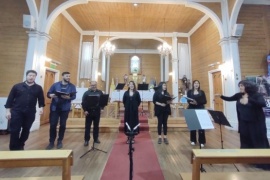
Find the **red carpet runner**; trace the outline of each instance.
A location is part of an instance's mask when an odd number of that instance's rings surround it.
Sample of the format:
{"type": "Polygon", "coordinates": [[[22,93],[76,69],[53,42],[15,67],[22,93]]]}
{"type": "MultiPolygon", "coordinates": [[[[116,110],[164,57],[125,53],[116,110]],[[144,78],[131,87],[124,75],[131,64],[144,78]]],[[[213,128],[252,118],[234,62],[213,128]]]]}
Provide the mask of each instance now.
{"type": "MultiPolygon", "coordinates": [[[[135,137],[135,144],[132,145],[136,149],[133,153],[133,180],[165,180],[161,170],[155,150],[149,133],[141,130],[141,133],[135,137]]],[[[129,178],[130,164],[128,152],[129,150],[129,146],[126,142],[127,138],[124,134],[120,132],[115,142],[107,163],[104,170],[102,175],[101,180],[110,180],[114,179],[119,180],[128,180],[129,178]]]]}

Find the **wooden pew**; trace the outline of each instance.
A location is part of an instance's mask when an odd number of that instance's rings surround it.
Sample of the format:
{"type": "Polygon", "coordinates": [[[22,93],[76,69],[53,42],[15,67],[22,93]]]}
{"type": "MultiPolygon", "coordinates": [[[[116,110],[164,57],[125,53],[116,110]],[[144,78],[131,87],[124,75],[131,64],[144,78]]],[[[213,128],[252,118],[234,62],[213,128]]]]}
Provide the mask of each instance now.
{"type": "MultiPolygon", "coordinates": [[[[0,178],[0,180],[62,180],[62,177],[60,176],[49,176],[45,177],[28,177],[12,178],[0,178]]],[[[71,176],[71,180],[83,180],[84,178],[84,176],[71,176]]]]}
{"type": "Polygon", "coordinates": [[[191,160],[193,165],[192,174],[192,180],[200,180],[200,165],[203,164],[232,164],[236,163],[251,164],[266,164],[266,163],[270,164],[270,149],[193,149],[192,154],[192,158],[191,160]]]}
{"type": "MultiPolygon", "coordinates": [[[[268,180],[270,176],[270,172],[265,172],[262,171],[258,172],[218,172],[202,173],[200,179],[203,180],[255,180],[268,180]]],[[[182,180],[192,180],[192,173],[180,173],[182,180]]]]}
{"type": "Polygon", "coordinates": [[[73,154],[72,150],[30,150],[28,151],[0,151],[0,168],[8,168],[29,167],[34,167],[55,166],[61,166],[62,168],[62,180],[71,180],[71,167],[73,164],[73,154]]]}

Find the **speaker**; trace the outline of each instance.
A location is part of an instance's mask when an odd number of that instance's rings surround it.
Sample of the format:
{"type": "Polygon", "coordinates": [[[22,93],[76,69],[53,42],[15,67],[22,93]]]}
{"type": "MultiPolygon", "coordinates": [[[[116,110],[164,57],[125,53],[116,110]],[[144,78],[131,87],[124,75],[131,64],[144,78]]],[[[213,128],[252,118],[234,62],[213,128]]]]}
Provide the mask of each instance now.
{"type": "Polygon", "coordinates": [[[35,29],[35,21],[33,16],[24,14],[23,17],[23,27],[26,28],[31,29],[35,29]]]}
{"type": "Polygon", "coordinates": [[[243,32],[244,26],[244,24],[235,24],[232,30],[232,36],[239,37],[241,37],[243,32]]]}

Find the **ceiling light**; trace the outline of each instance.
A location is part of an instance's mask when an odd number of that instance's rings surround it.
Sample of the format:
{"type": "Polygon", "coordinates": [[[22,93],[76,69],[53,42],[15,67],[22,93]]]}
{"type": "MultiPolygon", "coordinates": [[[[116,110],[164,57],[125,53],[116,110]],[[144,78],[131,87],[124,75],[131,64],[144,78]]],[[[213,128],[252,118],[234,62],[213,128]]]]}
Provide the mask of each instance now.
{"type": "MultiPolygon", "coordinates": [[[[162,42],[164,43],[157,48],[159,52],[159,54],[163,55],[161,56],[169,55],[171,53],[172,49],[172,48],[168,43],[164,42],[162,42]]],[[[164,29],[164,40],[165,38],[165,17],[164,20],[164,25],[163,23],[164,29]]]]}

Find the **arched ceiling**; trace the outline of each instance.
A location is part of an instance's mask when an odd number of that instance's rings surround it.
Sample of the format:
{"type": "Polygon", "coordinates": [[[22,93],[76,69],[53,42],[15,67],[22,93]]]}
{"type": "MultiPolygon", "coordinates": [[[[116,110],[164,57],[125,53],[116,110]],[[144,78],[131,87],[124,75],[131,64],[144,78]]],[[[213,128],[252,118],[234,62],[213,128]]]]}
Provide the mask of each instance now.
{"type": "Polygon", "coordinates": [[[93,2],[86,3],[88,4],[76,5],[66,10],[76,22],[80,26],[82,30],[87,31],[91,31],[96,30],[100,31],[123,32],[177,32],[188,33],[204,15],[202,12],[192,8],[186,7],[184,5],[166,4],[140,4],[136,7],[131,3],[93,2]]]}

